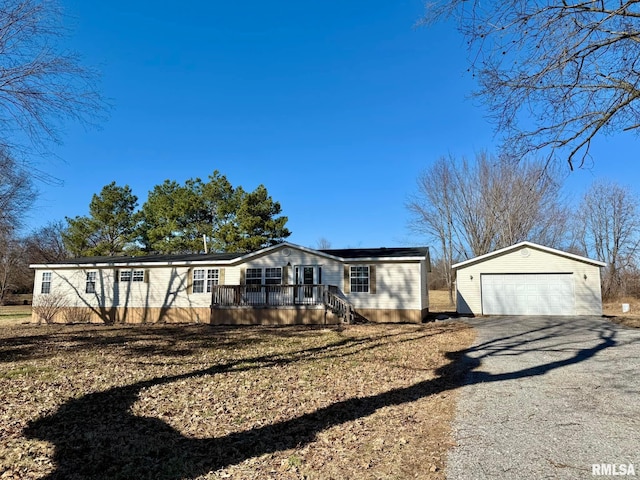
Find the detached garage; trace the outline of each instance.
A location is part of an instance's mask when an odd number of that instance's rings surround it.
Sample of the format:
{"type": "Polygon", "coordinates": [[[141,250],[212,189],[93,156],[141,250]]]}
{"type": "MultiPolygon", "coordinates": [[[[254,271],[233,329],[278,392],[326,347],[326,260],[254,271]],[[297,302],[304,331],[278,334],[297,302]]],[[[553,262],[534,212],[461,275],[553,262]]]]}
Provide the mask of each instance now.
{"type": "Polygon", "coordinates": [[[457,311],[462,314],[485,315],[602,315],[600,268],[606,265],[601,262],[529,242],[523,242],[518,244],[453,265],[452,268],[456,271],[457,303],[457,311]]]}

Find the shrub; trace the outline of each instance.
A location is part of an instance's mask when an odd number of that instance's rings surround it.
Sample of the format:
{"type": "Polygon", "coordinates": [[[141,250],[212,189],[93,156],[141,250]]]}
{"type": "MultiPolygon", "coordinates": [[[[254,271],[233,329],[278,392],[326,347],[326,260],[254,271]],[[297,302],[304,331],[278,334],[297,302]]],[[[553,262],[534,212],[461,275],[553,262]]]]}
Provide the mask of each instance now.
{"type": "Polygon", "coordinates": [[[32,308],[34,313],[38,316],[39,322],[43,321],[48,324],[52,323],[57,315],[65,310],[67,305],[66,300],[62,295],[50,294],[40,295],[34,298],[32,308]]]}

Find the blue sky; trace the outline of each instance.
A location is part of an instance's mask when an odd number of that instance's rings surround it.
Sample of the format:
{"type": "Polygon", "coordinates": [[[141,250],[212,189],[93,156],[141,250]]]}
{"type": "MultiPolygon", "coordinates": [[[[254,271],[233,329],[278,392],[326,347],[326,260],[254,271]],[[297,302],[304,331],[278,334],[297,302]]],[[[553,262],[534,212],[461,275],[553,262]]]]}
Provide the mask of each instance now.
{"type": "MultiPolygon", "coordinates": [[[[62,185],[40,185],[41,194],[25,222],[28,230],[65,217],[87,214],[91,196],[111,181],[130,186],[143,204],[149,190],[166,179],[181,181],[219,171],[234,185],[250,190],[263,183],[289,219],[290,242],[313,247],[324,237],[336,248],[426,244],[425,240],[412,235],[407,228],[409,216],[404,203],[415,190],[416,178],[432,161],[443,155],[473,156],[476,151],[495,149],[493,130],[484,117],[482,108],[469,99],[475,83],[467,72],[465,44],[450,25],[414,28],[424,9],[422,0],[284,1],[277,2],[167,1],[107,1],[61,0],[73,30],[69,45],[83,56],[83,63],[97,67],[102,73],[101,91],[113,104],[107,120],[96,130],[68,124],[63,137],[64,144],[54,149],[57,160],[47,159],[40,167],[63,181],[62,185]]],[[[593,179],[601,176],[632,186],[638,179],[635,136],[630,134],[599,140],[593,147],[594,165],[567,175],[566,184],[568,194],[578,198],[593,179]]]]}

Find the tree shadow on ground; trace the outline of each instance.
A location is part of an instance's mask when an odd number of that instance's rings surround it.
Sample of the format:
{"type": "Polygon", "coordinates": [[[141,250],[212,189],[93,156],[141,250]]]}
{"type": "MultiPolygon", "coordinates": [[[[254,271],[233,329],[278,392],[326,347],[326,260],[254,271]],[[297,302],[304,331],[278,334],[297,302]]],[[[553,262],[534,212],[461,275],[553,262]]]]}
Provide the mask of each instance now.
{"type": "MultiPolygon", "coordinates": [[[[264,343],[271,338],[284,338],[321,335],[320,328],[310,327],[255,327],[251,329],[233,326],[189,325],[128,325],[108,326],[96,324],[71,326],[65,325],[20,327],[14,329],[18,334],[0,337],[0,363],[7,362],[44,359],[55,355],[61,350],[77,352],[90,351],[98,347],[125,347],[124,353],[136,357],[143,355],[159,355],[164,356],[187,355],[201,349],[212,348],[233,348],[264,343]],[[178,353],[177,348],[183,350],[178,353]],[[46,328],[46,333],[41,332],[46,328]]],[[[340,326],[322,327],[322,331],[328,328],[339,330],[340,326]]]]}
{"type": "MultiPolygon", "coordinates": [[[[437,377],[403,388],[397,388],[379,394],[336,402],[313,412],[273,424],[215,438],[198,439],[186,437],[160,419],[136,416],[130,411],[143,389],[206,375],[215,376],[228,372],[259,368],[300,361],[312,352],[304,350],[286,356],[265,356],[228,363],[179,375],[159,377],[87,395],[67,402],[51,414],[30,423],[25,432],[27,437],[54,443],[56,469],[47,479],[147,478],[152,479],[176,479],[194,477],[232,465],[254,457],[303,446],[313,441],[317,434],[329,428],[371,415],[379,409],[411,402],[452,389],[469,382],[497,382],[538,375],[589,359],[606,349],[616,346],[615,329],[602,328],[596,335],[597,343],[589,348],[577,348],[558,345],[568,356],[560,360],[499,374],[472,371],[481,364],[483,355],[510,354],[510,349],[527,348],[529,340],[524,336],[508,336],[448,355],[449,363],[437,371],[437,377]]],[[[552,338],[555,329],[537,332],[537,339],[552,338]]],[[[367,348],[366,344],[334,345],[335,350],[341,347],[367,348]]],[[[334,350],[333,355],[349,354],[334,350]]]]}
{"type": "MultiPolygon", "coordinates": [[[[541,324],[538,322],[535,328],[522,329],[514,327],[515,333],[503,335],[478,344],[466,350],[464,356],[459,360],[465,363],[465,369],[468,373],[465,384],[505,381],[528,377],[540,376],[557,369],[580,363],[593,357],[603,350],[620,345],[616,339],[617,329],[614,325],[598,321],[594,322],[590,321],[570,320],[559,318],[549,318],[541,324]],[[479,370],[483,359],[500,356],[520,357],[522,368],[510,372],[490,373],[479,370]],[[530,363],[534,359],[545,358],[545,363],[530,363]],[[584,344],[593,344],[588,347],[584,344]]],[[[452,362],[459,357],[451,358],[452,362]]],[[[490,321],[500,321],[498,318],[490,321]]]]}

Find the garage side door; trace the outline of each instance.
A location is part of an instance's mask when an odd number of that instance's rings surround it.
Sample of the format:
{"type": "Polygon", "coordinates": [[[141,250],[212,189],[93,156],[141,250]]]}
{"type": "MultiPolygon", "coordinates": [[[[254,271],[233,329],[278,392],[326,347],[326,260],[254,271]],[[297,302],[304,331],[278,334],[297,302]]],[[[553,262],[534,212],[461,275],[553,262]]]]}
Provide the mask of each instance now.
{"type": "Polygon", "coordinates": [[[575,300],[573,280],[573,274],[481,274],[482,309],[484,315],[575,315],[575,300]]]}

